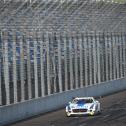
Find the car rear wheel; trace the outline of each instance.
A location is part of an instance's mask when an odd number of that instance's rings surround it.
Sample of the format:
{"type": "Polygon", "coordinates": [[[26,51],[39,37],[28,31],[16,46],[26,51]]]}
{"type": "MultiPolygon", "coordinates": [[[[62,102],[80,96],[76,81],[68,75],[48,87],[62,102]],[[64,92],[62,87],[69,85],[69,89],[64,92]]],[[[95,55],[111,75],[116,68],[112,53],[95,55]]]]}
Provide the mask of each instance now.
{"type": "Polygon", "coordinates": [[[101,114],[101,110],[100,112],[99,110],[97,114],[101,114]]]}

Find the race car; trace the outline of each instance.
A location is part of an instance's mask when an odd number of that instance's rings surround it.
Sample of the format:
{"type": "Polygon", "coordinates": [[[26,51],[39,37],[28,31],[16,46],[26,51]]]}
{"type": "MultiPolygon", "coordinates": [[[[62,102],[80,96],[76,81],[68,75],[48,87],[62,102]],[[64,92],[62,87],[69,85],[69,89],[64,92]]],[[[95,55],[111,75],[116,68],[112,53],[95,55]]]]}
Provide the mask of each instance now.
{"type": "Polygon", "coordinates": [[[70,101],[69,103],[66,107],[66,114],[67,116],[76,115],[93,115],[97,114],[101,112],[100,106],[100,102],[95,99],[92,97],[77,97],[73,99],[71,103],[70,101]]]}

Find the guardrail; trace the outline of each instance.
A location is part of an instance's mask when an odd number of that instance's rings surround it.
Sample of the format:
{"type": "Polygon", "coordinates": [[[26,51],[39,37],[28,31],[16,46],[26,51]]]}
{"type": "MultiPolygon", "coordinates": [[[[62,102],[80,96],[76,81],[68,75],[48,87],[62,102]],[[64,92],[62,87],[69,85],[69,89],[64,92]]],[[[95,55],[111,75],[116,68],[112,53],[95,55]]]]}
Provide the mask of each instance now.
{"type": "Polygon", "coordinates": [[[111,93],[112,93],[126,89],[126,81],[123,77],[122,79],[115,80],[107,82],[104,82],[100,84],[98,84],[91,86],[79,89],[68,91],[52,95],[43,97],[43,98],[36,99],[19,103],[12,105],[0,107],[0,124],[1,126],[6,124],[14,122],[31,117],[35,115],[44,113],[56,110],[60,108],[64,108],[67,103],[73,98],[71,97],[88,96],[100,96],[107,95],[111,93]]]}

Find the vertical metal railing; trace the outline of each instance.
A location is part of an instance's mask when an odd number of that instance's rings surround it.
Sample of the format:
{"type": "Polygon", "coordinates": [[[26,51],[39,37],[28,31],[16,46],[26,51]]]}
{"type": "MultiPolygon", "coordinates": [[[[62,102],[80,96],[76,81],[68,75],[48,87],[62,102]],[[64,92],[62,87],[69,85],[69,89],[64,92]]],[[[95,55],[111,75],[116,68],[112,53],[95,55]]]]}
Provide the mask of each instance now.
{"type": "Polygon", "coordinates": [[[66,92],[69,88],[68,83],[68,52],[67,41],[68,43],[67,38],[67,33],[65,31],[64,36],[64,62],[65,66],[64,64],[65,68],[65,76],[64,74],[65,78],[65,90],[66,92]]]}
{"type": "Polygon", "coordinates": [[[50,44],[49,37],[49,33],[47,31],[45,38],[46,36],[46,46],[47,60],[47,94],[50,95],[51,93],[51,88],[50,75],[50,48],[49,50],[50,45],[48,44],[50,44]]]}
{"type": "Polygon", "coordinates": [[[116,49],[115,36],[113,32],[112,34],[112,38],[113,50],[113,74],[115,80],[117,76],[116,75],[116,49]]]}
{"type": "Polygon", "coordinates": [[[123,69],[122,67],[123,71],[123,76],[125,76],[126,64],[125,65],[126,61],[126,46],[125,33],[121,33],[121,36],[122,40],[121,38],[122,44],[123,48],[122,46],[123,51],[122,49],[123,53],[122,51],[123,55],[123,58],[122,56],[123,62],[122,60],[123,64],[122,62],[123,66],[123,69]]]}
{"type": "Polygon", "coordinates": [[[17,84],[17,67],[16,63],[17,65],[16,60],[16,31],[13,31],[13,80],[14,94],[14,103],[18,102],[17,91],[17,87],[18,89],[17,84]]]}
{"type": "Polygon", "coordinates": [[[38,65],[37,52],[38,51],[37,46],[38,45],[37,40],[36,32],[34,29],[33,33],[33,37],[34,43],[33,41],[34,45],[34,76],[35,90],[35,98],[38,98],[39,94],[38,93],[38,65]]]}
{"type": "Polygon", "coordinates": [[[63,88],[62,90],[63,86],[62,75],[62,64],[61,57],[62,59],[61,52],[61,35],[56,33],[56,37],[58,42],[58,77],[59,81],[58,79],[59,85],[59,92],[62,92],[63,88]]]}
{"type": "Polygon", "coordinates": [[[87,68],[88,64],[87,56],[88,54],[87,53],[88,49],[87,42],[87,33],[85,33],[83,37],[84,41],[84,45],[83,43],[84,47],[84,74],[85,78],[84,76],[85,80],[85,85],[87,88],[88,84],[88,66],[87,68]]]}
{"type": "Polygon", "coordinates": [[[119,67],[119,50],[118,45],[119,47],[118,43],[119,44],[118,38],[118,34],[115,34],[115,45],[116,57],[116,74],[118,79],[119,77],[119,73],[120,75],[119,70],[120,72],[119,67]]]}
{"type": "Polygon", "coordinates": [[[44,73],[44,68],[45,70],[44,65],[44,50],[43,52],[44,48],[43,45],[44,47],[43,33],[39,32],[40,38],[41,38],[40,43],[40,55],[41,69],[41,96],[44,97],[45,95],[45,86],[44,73]]]}
{"type": "Polygon", "coordinates": [[[0,58],[0,107],[2,104],[2,73],[1,75],[2,69],[1,70],[2,65],[1,67],[2,62],[0,58]]]}
{"type": "Polygon", "coordinates": [[[24,73],[24,51],[23,44],[24,46],[23,40],[23,36],[20,35],[19,41],[20,51],[20,62],[19,60],[20,64],[19,62],[20,66],[20,78],[21,92],[21,101],[24,101],[25,99],[25,86],[24,73]]]}
{"type": "MultiPolygon", "coordinates": [[[[0,70],[0,106],[2,105],[2,82],[1,84],[2,80],[1,74],[2,76],[1,72],[0,70]]],[[[0,69],[1,71],[1,60],[0,62],[0,69]]]]}
{"type": "Polygon", "coordinates": [[[5,87],[6,99],[5,97],[6,101],[6,104],[9,105],[10,103],[10,87],[9,80],[10,82],[9,77],[9,69],[8,54],[8,34],[7,30],[4,30],[2,33],[3,47],[3,56],[4,60],[3,58],[4,62],[3,60],[4,67],[3,65],[4,69],[4,81],[5,87]]]}
{"type": "Polygon", "coordinates": [[[97,80],[99,84],[101,81],[101,68],[99,67],[101,67],[100,63],[101,65],[100,58],[100,48],[99,37],[99,33],[95,33],[96,35],[96,40],[95,38],[97,47],[97,54],[96,52],[97,58],[97,80]]]}
{"type": "Polygon", "coordinates": [[[101,82],[122,78],[125,76],[126,62],[126,38],[124,32],[117,33],[109,32],[70,32],[46,32],[38,30],[30,30],[27,32],[16,31],[15,28],[12,33],[12,40],[8,39],[10,36],[9,32],[5,30],[1,30],[1,39],[3,47],[1,45],[1,54],[3,58],[0,59],[0,104],[2,105],[3,103],[9,105],[10,101],[14,103],[21,102],[27,99],[29,100],[34,98],[43,97],[50,94],[59,93],[70,90],[90,86],[94,84],[98,84],[101,82]],[[10,79],[10,73],[14,73],[12,74],[13,80],[10,79]],[[13,83],[13,87],[9,87],[11,83],[13,83]],[[1,89],[5,86],[5,90],[1,89]],[[11,54],[10,50],[12,50],[12,56],[11,54]],[[38,50],[40,47],[40,51],[38,50]],[[12,69],[10,68],[12,65],[12,69]],[[13,100],[10,99],[13,98],[13,100]]]}
{"type": "Polygon", "coordinates": [[[88,36],[88,53],[89,67],[89,73],[88,74],[89,78],[88,79],[89,85],[92,85],[93,83],[93,75],[92,70],[93,68],[92,61],[93,63],[92,54],[93,56],[92,51],[92,33],[89,33],[88,36]]]}
{"type": "Polygon", "coordinates": [[[85,85],[84,80],[84,63],[83,65],[84,61],[83,63],[84,59],[84,55],[83,57],[84,51],[84,47],[85,47],[83,43],[84,43],[83,39],[84,41],[83,34],[84,33],[80,33],[78,37],[79,37],[78,41],[80,42],[78,42],[79,46],[79,50],[80,50],[79,54],[80,64],[79,63],[80,67],[79,71],[80,69],[80,75],[79,73],[80,77],[80,86],[81,88],[85,85]]]}
{"type": "Polygon", "coordinates": [[[2,104],[2,61],[3,57],[2,59],[3,55],[2,57],[3,52],[3,48],[2,35],[2,31],[0,29],[0,107],[2,104]]]}
{"type": "Polygon", "coordinates": [[[92,45],[93,43],[93,52],[92,50],[93,56],[93,67],[94,71],[93,72],[94,80],[94,84],[98,83],[97,82],[97,69],[98,65],[97,63],[97,59],[96,55],[97,57],[96,48],[96,33],[94,32],[92,41],[93,41],[92,45]]]}
{"type": "Polygon", "coordinates": [[[30,55],[30,31],[28,31],[26,38],[27,54],[27,76],[28,90],[28,99],[31,99],[32,97],[32,87],[31,82],[32,84],[31,77],[31,63],[30,58],[31,60],[30,55]]]}
{"type": "Polygon", "coordinates": [[[111,39],[111,34],[112,33],[108,32],[108,38],[109,48],[108,46],[109,50],[109,72],[110,70],[109,75],[109,79],[112,80],[113,66],[112,59],[113,61],[112,56],[112,49],[113,51],[112,46],[112,39],[111,41],[112,37],[111,39]]]}
{"type": "Polygon", "coordinates": [[[75,88],[77,89],[79,85],[79,81],[78,78],[79,80],[78,71],[78,66],[79,68],[78,63],[78,40],[81,38],[78,38],[78,34],[79,36],[78,32],[76,35],[74,32],[74,38],[75,52],[75,65],[74,63],[75,67],[74,66],[75,70],[75,88]]]}
{"type": "Polygon", "coordinates": [[[122,58],[123,54],[123,43],[121,37],[121,33],[119,33],[119,53],[120,61],[119,59],[120,63],[119,61],[120,67],[120,78],[124,77],[123,76],[123,72],[122,68],[123,62],[122,58]]]}
{"type": "Polygon", "coordinates": [[[73,81],[74,83],[73,76],[73,50],[72,45],[73,43],[72,38],[72,34],[70,34],[69,39],[69,54],[70,66],[69,65],[70,69],[69,67],[70,79],[70,90],[74,89],[73,88],[73,81]]]}
{"type": "Polygon", "coordinates": [[[108,68],[109,70],[108,65],[109,65],[108,62],[108,54],[109,56],[108,51],[108,45],[109,43],[108,38],[108,34],[106,33],[104,33],[104,37],[105,49],[105,71],[106,75],[105,76],[105,80],[108,81],[109,79],[109,71],[108,68]],[[105,36],[105,34],[106,34],[106,35],[105,36]]]}

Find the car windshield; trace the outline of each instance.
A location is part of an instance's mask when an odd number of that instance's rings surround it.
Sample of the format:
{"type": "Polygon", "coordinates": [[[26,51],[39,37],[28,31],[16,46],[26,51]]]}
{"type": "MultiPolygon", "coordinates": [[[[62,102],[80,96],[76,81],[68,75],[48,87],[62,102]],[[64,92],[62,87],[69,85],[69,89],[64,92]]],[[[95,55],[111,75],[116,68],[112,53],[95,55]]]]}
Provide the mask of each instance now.
{"type": "Polygon", "coordinates": [[[73,103],[79,104],[92,103],[93,101],[93,99],[75,99],[74,98],[73,103]]]}

